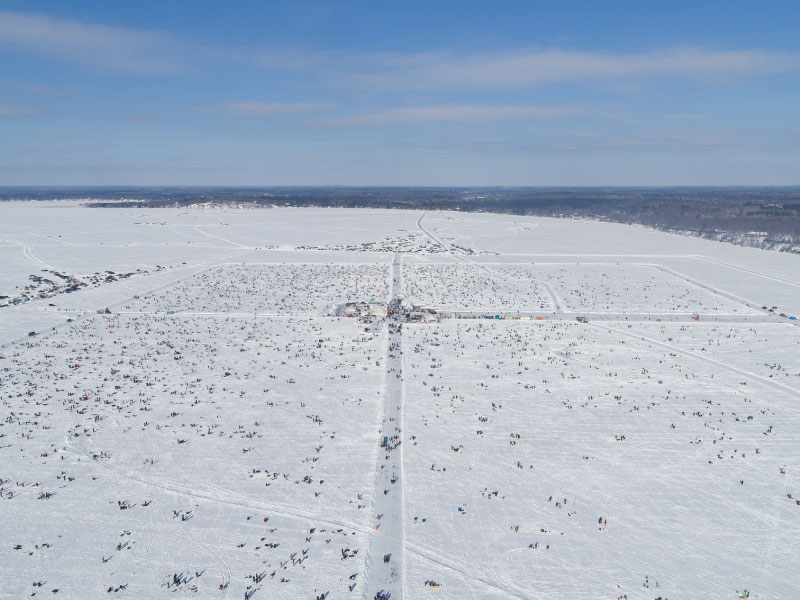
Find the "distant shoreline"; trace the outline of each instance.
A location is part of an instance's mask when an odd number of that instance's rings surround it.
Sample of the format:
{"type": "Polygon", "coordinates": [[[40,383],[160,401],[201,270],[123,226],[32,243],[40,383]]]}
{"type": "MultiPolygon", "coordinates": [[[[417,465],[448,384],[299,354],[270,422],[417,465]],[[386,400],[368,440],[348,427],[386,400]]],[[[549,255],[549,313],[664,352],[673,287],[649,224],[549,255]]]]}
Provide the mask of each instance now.
{"type": "Polygon", "coordinates": [[[144,208],[261,209],[277,207],[354,208],[447,211],[579,219],[637,225],[660,231],[780,252],[800,253],[800,186],[768,187],[554,187],[521,188],[483,187],[331,187],[51,187],[26,187],[0,188],[0,201],[71,200],[92,208],[144,208]]]}

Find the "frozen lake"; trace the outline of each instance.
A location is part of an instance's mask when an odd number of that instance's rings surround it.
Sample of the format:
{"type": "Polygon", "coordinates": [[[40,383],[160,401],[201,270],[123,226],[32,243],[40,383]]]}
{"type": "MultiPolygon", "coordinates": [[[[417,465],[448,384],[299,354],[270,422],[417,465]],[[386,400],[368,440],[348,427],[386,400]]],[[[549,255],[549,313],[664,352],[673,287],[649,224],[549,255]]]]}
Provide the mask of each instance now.
{"type": "Polygon", "coordinates": [[[299,598],[425,598],[622,599],[736,598],[747,589],[752,599],[800,598],[800,541],[800,328],[800,256],[756,250],[614,224],[497,215],[349,209],[192,210],[188,209],[89,209],[75,202],[17,202],[0,204],[0,396],[0,598],[299,598]],[[379,316],[336,317],[348,302],[379,316]],[[420,310],[400,315],[399,297],[420,310]]]}

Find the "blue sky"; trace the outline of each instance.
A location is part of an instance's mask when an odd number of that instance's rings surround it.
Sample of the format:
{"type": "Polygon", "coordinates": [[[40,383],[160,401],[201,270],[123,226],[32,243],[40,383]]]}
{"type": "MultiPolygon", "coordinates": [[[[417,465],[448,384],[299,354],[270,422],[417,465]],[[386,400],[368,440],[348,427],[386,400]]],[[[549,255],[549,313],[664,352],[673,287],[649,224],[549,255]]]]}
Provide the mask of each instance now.
{"type": "Polygon", "coordinates": [[[0,185],[775,185],[800,184],[800,2],[603,2],[352,2],[159,2],[0,1],[0,185]]]}

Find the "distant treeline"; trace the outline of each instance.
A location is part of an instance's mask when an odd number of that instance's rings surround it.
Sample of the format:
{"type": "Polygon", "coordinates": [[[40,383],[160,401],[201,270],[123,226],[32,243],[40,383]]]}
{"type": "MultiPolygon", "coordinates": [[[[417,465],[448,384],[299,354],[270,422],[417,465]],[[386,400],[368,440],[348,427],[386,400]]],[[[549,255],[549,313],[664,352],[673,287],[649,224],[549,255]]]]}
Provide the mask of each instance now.
{"type": "Polygon", "coordinates": [[[799,251],[800,237],[800,186],[787,187],[611,188],[500,188],[362,187],[187,188],[0,188],[0,200],[17,199],[44,200],[71,198],[86,200],[88,206],[104,208],[133,207],[137,208],[184,207],[201,204],[224,205],[366,208],[445,210],[591,219],[641,225],[658,229],[789,251],[799,251]]]}

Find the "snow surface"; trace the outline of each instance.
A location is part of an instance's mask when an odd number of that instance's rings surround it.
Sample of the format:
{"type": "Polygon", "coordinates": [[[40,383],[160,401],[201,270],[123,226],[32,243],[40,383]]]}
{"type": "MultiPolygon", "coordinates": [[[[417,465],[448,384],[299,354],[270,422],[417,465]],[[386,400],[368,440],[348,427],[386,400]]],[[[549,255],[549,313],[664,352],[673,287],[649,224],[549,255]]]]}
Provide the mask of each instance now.
{"type": "Polygon", "coordinates": [[[0,309],[0,597],[111,598],[375,598],[523,598],[734,599],[747,588],[752,599],[800,598],[800,499],[800,329],[788,316],[800,316],[800,258],[613,224],[481,214],[278,208],[266,210],[88,209],[75,202],[18,203],[0,205],[0,295],[12,295],[47,268],[85,279],[96,273],[142,270],[139,275],[0,309]],[[398,298],[446,311],[448,319],[424,324],[331,317],[339,303],[398,298]]]}
{"type": "Polygon", "coordinates": [[[498,277],[491,270],[467,263],[447,264],[408,262],[403,271],[402,295],[414,303],[443,310],[503,311],[508,310],[527,310],[552,311],[554,307],[550,298],[537,280],[529,277],[523,278],[498,277]]]}
{"type": "Polygon", "coordinates": [[[149,311],[207,311],[228,313],[255,312],[293,315],[304,314],[314,315],[333,314],[338,306],[354,298],[387,302],[390,300],[389,271],[388,264],[330,264],[245,264],[220,266],[156,293],[149,294],[138,301],[126,305],[126,309],[149,311]]]}

